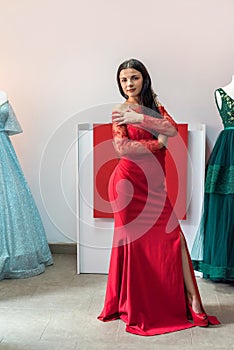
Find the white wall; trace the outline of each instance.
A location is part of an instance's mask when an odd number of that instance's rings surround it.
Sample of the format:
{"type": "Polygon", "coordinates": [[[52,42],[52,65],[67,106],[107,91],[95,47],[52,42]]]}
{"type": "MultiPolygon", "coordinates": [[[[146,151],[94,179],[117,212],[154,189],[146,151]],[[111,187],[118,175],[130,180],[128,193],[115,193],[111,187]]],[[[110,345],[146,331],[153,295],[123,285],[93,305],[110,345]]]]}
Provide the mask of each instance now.
{"type": "Polygon", "coordinates": [[[233,44],[234,28],[233,24],[234,2],[230,0],[150,0],[120,1],[70,0],[13,0],[1,2],[0,41],[0,89],[6,91],[25,133],[14,138],[14,143],[23,168],[38,205],[50,242],[71,242],[76,240],[75,223],[75,175],[71,167],[73,151],[69,151],[76,135],[76,125],[80,117],[80,112],[102,104],[110,104],[121,100],[115,81],[116,68],[123,60],[132,57],[142,60],[150,71],[155,89],[164,104],[178,122],[192,122],[205,123],[207,127],[207,145],[211,148],[222,126],[214,102],[213,92],[215,88],[226,85],[234,72],[234,48],[233,44]],[[49,193],[49,203],[43,203],[42,199],[45,193],[49,193]],[[43,187],[41,195],[40,180],[43,187]],[[57,191],[58,185],[62,191],[57,191]]]}

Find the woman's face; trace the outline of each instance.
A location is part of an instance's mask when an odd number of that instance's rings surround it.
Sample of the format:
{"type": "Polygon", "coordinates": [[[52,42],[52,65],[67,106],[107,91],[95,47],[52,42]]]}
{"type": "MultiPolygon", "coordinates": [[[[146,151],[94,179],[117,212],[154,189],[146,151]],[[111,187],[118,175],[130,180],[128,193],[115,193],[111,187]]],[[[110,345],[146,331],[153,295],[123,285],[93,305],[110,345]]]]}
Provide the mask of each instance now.
{"type": "Polygon", "coordinates": [[[122,70],[121,71],[119,77],[121,86],[123,90],[124,94],[128,96],[128,100],[137,100],[141,92],[143,84],[143,78],[141,72],[140,72],[133,68],[127,68],[122,70]]]}

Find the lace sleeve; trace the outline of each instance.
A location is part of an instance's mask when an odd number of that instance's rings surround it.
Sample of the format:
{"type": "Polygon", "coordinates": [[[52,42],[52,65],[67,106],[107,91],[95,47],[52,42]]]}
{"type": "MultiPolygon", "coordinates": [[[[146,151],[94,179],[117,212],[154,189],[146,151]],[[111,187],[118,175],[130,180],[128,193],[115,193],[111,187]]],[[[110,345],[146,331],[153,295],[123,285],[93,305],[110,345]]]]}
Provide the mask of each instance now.
{"type": "Polygon", "coordinates": [[[118,124],[114,122],[112,123],[112,127],[114,142],[114,146],[116,151],[120,156],[129,155],[135,155],[146,154],[150,152],[155,152],[164,147],[163,143],[157,140],[146,140],[142,139],[135,141],[136,140],[131,140],[128,138],[128,134],[127,130],[126,125],[118,125],[118,124]]]}
{"type": "Polygon", "coordinates": [[[144,115],[144,119],[141,123],[142,126],[148,129],[154,130],[161,134],[168,136],[174,136],[177,134],[178,128],[177,124],[169,114],[163,106],[159,106],[158,109],[163,118],[162,119],[156,118],[146,115],[144,115]]]}

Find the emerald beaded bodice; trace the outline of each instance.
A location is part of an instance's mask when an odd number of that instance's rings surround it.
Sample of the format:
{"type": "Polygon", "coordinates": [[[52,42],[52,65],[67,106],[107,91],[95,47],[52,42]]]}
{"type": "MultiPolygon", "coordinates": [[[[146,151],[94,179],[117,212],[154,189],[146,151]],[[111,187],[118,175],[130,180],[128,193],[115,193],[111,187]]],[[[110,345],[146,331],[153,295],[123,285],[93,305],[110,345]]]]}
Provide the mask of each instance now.
{"type": "Polygon", "coordinates": [[[218,109],[224,126],[224,128],[230,128],[234,127],[234,99],[231,98],[222,88],[218,88],[215,92],[215,98],[218,109]],[[217,102],[216,92],[218,91],[219,92],[222,102],[221,109],[219,106],[217,102]]]}

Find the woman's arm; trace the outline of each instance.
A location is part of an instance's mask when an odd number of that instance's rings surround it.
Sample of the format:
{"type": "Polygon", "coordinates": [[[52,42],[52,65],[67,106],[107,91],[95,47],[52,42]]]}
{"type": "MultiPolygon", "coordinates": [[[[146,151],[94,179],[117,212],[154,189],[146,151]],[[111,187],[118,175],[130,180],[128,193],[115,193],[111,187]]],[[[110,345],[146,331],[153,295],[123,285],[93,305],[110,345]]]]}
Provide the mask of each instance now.
{"type": "Polygon", "coordinates": [[[112,127],[114,143],[114,146],[116,151],[120,156],[129,155],[135,155],[146,154],[150,152],[155,152],[164,147],[165,143],[164,140],[146,140],[142,139],[135,141],[137,140],[129,140],[126,125],[118,125],[118,123],[114,122],[113,121],[112,127]]]}
{"type": "Polygon", "coordinates": [[[126,124],[139,124],[143,127],[147,129],[155,130],[159,133],[169,137],[175,136],[177,134],[178,128],[176,123],[173,119],[168,113],[163,106],[158,106],[159,112],[163,118],[157,118],[142,114],[137,112],[130,108],[123,112],[117,110],[113,112],[113,121],[119,125],[126,124]]]}
{"type": "Polygon", "coordinates": [[[166,136],[171,137],[175,136],[177,134],[178,128],[177,124],[169,114],[163,106],[158,106],[159,111],[163,118],[161,119],[155,118],[147,115],[143,115],[143,120],[140,124],[144,127],[149,128],[158,132],[166,136]]]}

